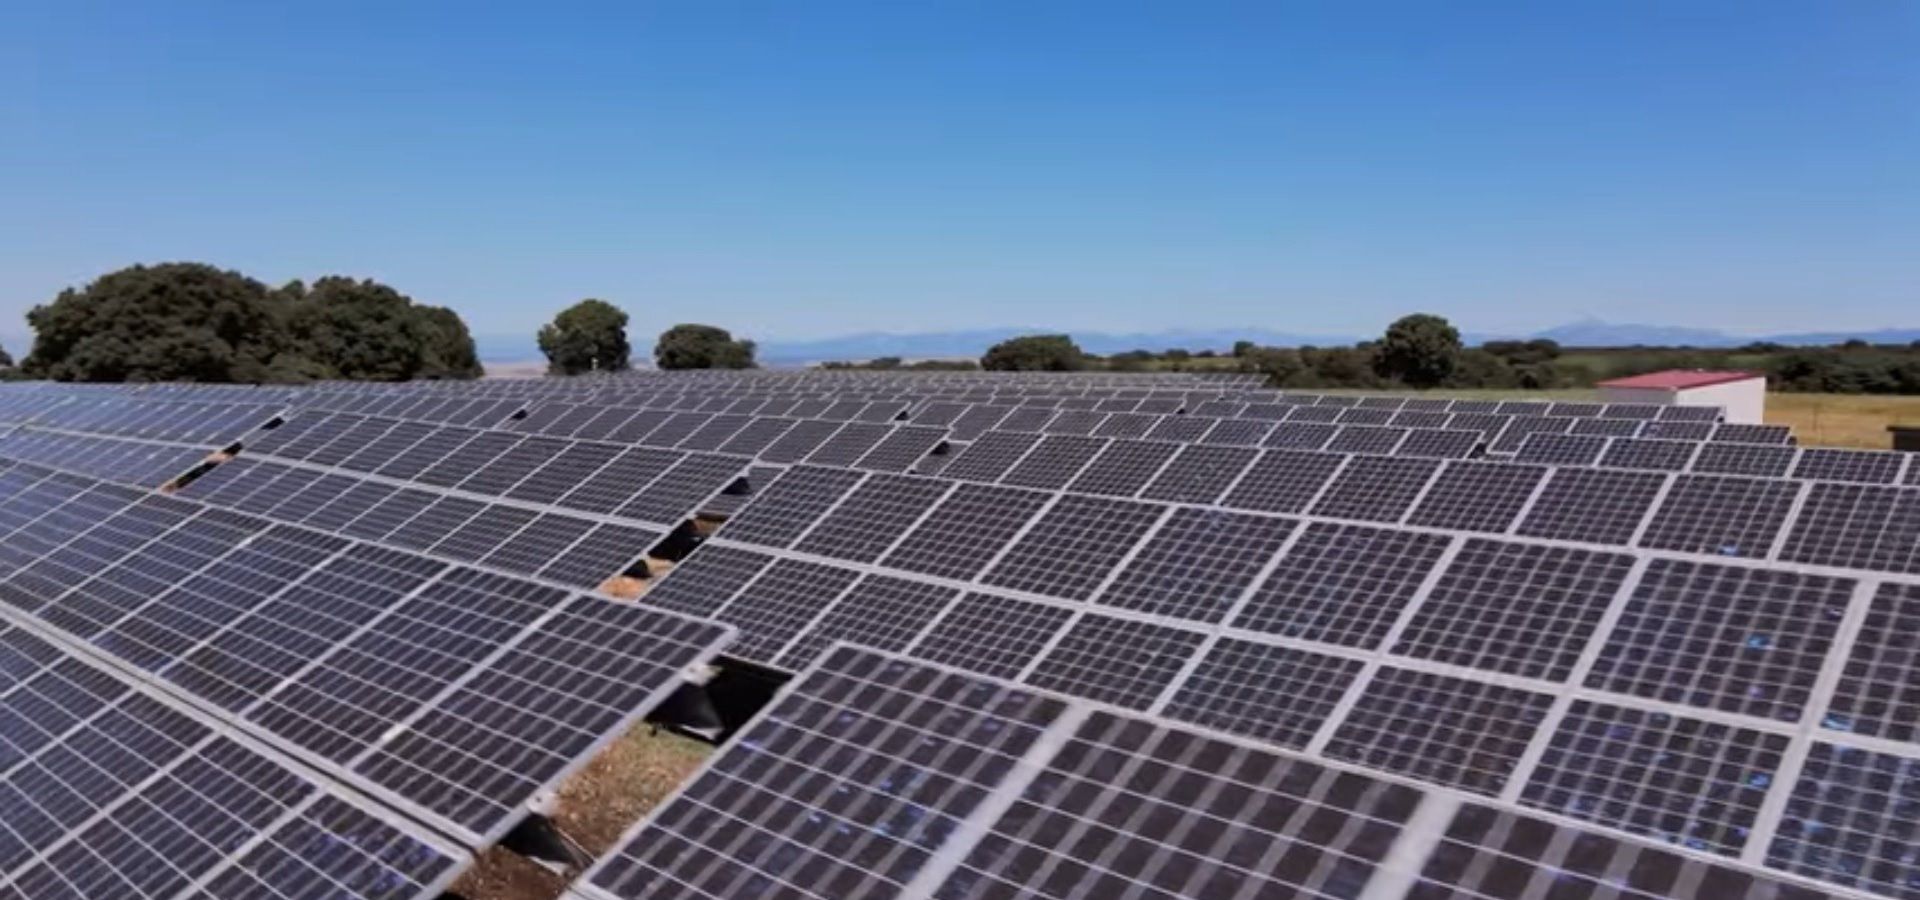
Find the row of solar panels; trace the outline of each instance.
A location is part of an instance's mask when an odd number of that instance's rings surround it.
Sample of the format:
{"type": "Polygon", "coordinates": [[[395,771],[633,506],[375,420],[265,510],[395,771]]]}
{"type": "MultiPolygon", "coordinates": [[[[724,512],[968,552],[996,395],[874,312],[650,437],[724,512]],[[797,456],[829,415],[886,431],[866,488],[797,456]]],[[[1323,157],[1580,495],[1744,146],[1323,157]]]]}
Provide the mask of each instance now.
{"type": "MultiPolygon", "coordinates": [[[[733,743],[624,838],[576,887],[579,900],[626,900],[645,897],[937,898],[941,900],[1232,897],[1686,900],[1818,900],[1830,895],[1793,877],[1583,828],[1563,815],[1513,810],[1445,789],[1417,786],[1145,716],[1113,712],[1046,692],[857,648],[842,646],[795,682],[733,743]]],[[[1882,781],[1877,757],[1823,746],[1804,770],[1812,814],[1775,833],[1765,853],[1768,864],[1786,873],[1828,875],[1828,858],[1883,839],[1877,828],[1898,828],[1902,787],[1882,781]],[[1874,814],[1848,818],[1819,799],[1868,794],[1883,803],[1874,814]]],[[[1642,758],[1632,724],[1599,729],[1567,753],[1628,752],[1642,758]]],[[[1619,713],[1582,704],[1570,716],[1598,721],[1619,713]]],[[[1762,756],[1767,749],[1728,749],[1728,755],[1762,756]]]]}
{"type": "Polygon", "coordinates": [[[420,555],[23,463],[4,462],[0,472],[0,784],[0,896],[165,897],[183,892],[216,897],[431,896],[465,860],[453,855],[490,844],[523,816],[526,807],[678,685],[684,671],[727,643],[729,629],[645,607],[621,604],[420,555]],[[148,710],[119,710],[130,689],[202,723],[189,729],[148,710]]]}
{"type": "Polygon", "coordinates": [[[1920,470],[1909,465],[1913,454],[1884,451],[1786,446],[1683,442],[1540,434],[1530,435],[1514,458],[1519,461],[1569,465],[1740,474],[1769,477],[1879,484],[1920,484],[1920,470]]]}

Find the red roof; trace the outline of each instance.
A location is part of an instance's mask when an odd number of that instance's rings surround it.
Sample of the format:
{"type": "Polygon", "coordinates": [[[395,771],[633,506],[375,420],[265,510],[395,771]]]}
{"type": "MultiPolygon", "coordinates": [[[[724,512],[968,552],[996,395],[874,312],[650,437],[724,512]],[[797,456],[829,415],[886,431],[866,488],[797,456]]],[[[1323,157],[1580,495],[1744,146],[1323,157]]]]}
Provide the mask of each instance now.
{"type": "Polygon", "coordinates": [[[1598,382],[1598,387],[1676,390],[1704,387],[1764,377],[1760,373],[1740,371],[1685,370],[1675,369],[1598,382]]]}

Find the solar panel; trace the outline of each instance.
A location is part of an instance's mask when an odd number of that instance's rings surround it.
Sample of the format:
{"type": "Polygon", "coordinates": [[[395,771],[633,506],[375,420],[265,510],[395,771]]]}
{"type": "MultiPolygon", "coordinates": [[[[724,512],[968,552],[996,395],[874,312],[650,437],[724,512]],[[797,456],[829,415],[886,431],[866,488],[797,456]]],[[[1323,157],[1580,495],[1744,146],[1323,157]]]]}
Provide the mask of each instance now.
{"type": "Polygon", "coordinates": [[[1215,424],[1215,419],[1192,416],[1167,416],[1147,435],[1148,439],[1184,443],[1198,442],[1215,424]]]}
{"type": "Polygon", "coordinates": [[[904,472],[914,469],[917,463],[946,439],[945,429],[910,426],[898,426],[893,428],[873,448],[853,463],[854,467],[887,472],[904,472]]]}
{"type": "Polygon", "coordinates": [[[1659,495],[1667,477],[1662,474],[1616,470],[1561,468],[1553,471],[1544,489],[1516,530],[1521,535],[1609,544],[1625,544],[1631,539],[1659,495]]]}
{"type": "Polygon", "coordinates": [[[1390,454],[1395,452],[1407,434],[1406,429],[1356,425],[1346,425],[1324,446],[1326,450],[1336,452],[1379,454],[1390,454]]]}
{"type": "Polygon", "coordinates": [[[1002,431],[995,431],[982,436],[964,449],[942,472],[945,477],[986,482],[997,481],[1018,463],[1041,439],[1039,434],[1002,431]]]}
{"type": "Polygon", "coordinates": [[[1641,843],[1564,826],[1516,812],[1470,803],[1461,805],[1407,897],[1419,900],[1465,900],[1533,896],[1622,900],[1826,900],[1825,894],[1641,843]]]}
{"type": "Polygon", "coordinates": [[[626,525],[600,524],[537,570],[508,564],[500,556],[530,543],[537,547],[541,538],[530,533],[542,523],[543,519],[517,535],[486,561],[517,572],[536,572],[541,577],[582,588],[599,588],[612,578],[621,574],[664,536],[661,532],[626,525]]]}
{"type": "Polygon", "coordinates": [[[1835,732],[1866,735],[1913,743],[1920,737],[1920,681],[1914,670],[1920,659],[1915,653],[1916,638],[1920,638],[1920,586],[1883,582],[1876,591],[1838,684],[1834,687],[1822,726],[1835,732]]]}
{"type": "Polygon", "coordinates": [[[1788,447],[1733,444],[1706,443],[1701,445],[1692,466],[1694,472],[1774,477],[1784,477],[1791,467],[1798,452],[1796,448],[1788,447]]]}
{"type": "Polygon", "coordinates": [[[744,549],[710,543],[704,545],[691,555],[657,586],[651,588],[641,599],[645,604],[688,615],[709,616],[725,604],[742,588],[774,561],[772,556],[744,549]]]}
{"type": "Polygon", "coordinates": [[[1205,639],[1202,632],[1090,613],[1076,619],[1042,656],[1026,680],[1035,686],[1133,709],[1148,709],[1174,681],[1205,639]]]}
{"type": "Polygon", "coordinates": [[[1816,741],[1811,746],[1766,856],[1768,866],[1890,896],[1910,896],[1919,873],[1910,851],[1908,800],[1920,786],[1920,763],[1908,756],[1816,741]]]}
{"type": "Polygon", "coordinates": [[[766,462],[784,464],[797,463],[806,458],[831,436],[841,428],[841,423],[817,419],[801,419],[758,455],[759,459],[766,462]]]}
{"type": "Polygon", "coordinates": [[[1295,530],[1294,521],[1206,509],[1182,508],[1176,511],[1096,600],[1101,605],[1145,613],[1212,623],[1222,620],[1295,530]]]}
{"type": "Polygon", "coordinates": [[[1548,473],[1545,467],[1514,464],[1465,461],[1454,461],[1447,464],[1406,519],[1412,525],[1475,531],[1506,532],[1548,473]]]}
{"type": "Polygon", "coordinates": [[[1410,601],[1449,543],[1445,536],[1344,524],[1310,523],[1233,620],[1235,627],[1353,647],[1370,648],[1379,645],[1404,606],[1410,601]]]}
{"type": "Polygon", "coordinates": [[[1608,436],[1630,438],[1639,434],[1642,424],[1639,420],[1608,418],[1586,418],[1575,422],[1568,433],[1576,435],[1608,436]]]}
{"type": "Polygon", "coordinates": [[[1687,469],[1697,449],[1705,445],[1693,442],[1624,438],[1617,438],[1610,442],[1598,463],[1603,466],[1656,471],[1681,471],[1687,469]]]}
{"type": "Polygon", "coordinates": [[[1792,439],[1791,432],[1787,426],[1777,425],[1722,423],[1715,426],[1708,440],[1719,442],[1728,442],[1772,445],[1790,443],[1792,439]]]}
{"type": "MultiPolygon", "coordinates": [[[[1015,486],[1038,488],[1061,488],[1073,480],[1089,461],[1101,452],[1108,443],[1103,439],[1070,435],[1051,435],[1045,437],[1000,479],[1001,483],[1015,486]]],[[[945,474],[953,475],[950,468],[945,474]]]]}
{"type": "Polygon", "coordinates": [[[907,651],[914,657],[998,678],[1016,679],[1059,633],[1073,614],[1063,607],[1017,599],[984,592],[970,592],[959,600],[907,651]]]}
{"type": "Polygon", "coordinates": [[[1906,458],[1904,454],[1891,452],[1821,448],[1808,448],[1801,450],[1792,472],[1792,477],[1869,484],[1891,484],[1897,482],[1906,458]]]}
{"type": "Polygon", "coordinates": [[[1395,455],[1431,458],[1464,459],[1473,455],[1482,440],[1479,432],[1462,429],[1416,428],[1408,431],[1407,435],[1394,451],[1395,455]]]}
{"type": "Polygon", "coordinates": [[[1254,419],[1221,419],[1200,439],[1201,443],[1226,446],[1258,446],[1273,428],[1276,423],[1254,419]]]}
{"type": "Polygon", "coordinates": [[[1692,441],[1707,441],[1713,434],[1716,426],[1711,421],[1665,420],[1644,422],[1639,433],[1639,437],[1692,441]]]}
{"type": "Polygon", "coordinates": [[[1552,703],[1552,695],[1432,673],[1385,666],[1376,673],[1325,748],[1327,756],[1350,761],[1487,796],[1499,796],[1552,703]]]}
{"type": "Polygon", "coordinates": [[[804,630],[859,577],[854,570],[801,560],[780,559],[737,593],[715,616],[720,620],[736,626],[740,629],[738,640],[727,648],[728,654],[762,662],[772,662],[793,638],[804,630]]]}
{"type": "Polygon", "coordinates": [[[1129,497],[1138,493],[1180,449],[1179,445],[1161,441],[1113,440],[1067,487],[1074,492],[1129,497]]]}
{"type": "Polygon", "coordinates": [[[1088,599],[1105,581],[1117,565],[1166,512],[1163,506],[1122,500],[1068,495],[1060,498],[981,578],[985,584],[1080,600],[1088,599]]]}
{"type": "Polygon", "coordinates": [[[634,830],[586,878],[591,887],[622,897],[685,895],[714,897],[771,896],[887,897],[900,895],[976,808],[999,786],[1063,711],[1059,700],[844,648],[775,701],[728,750],[715,756],[686,787],[634,830]]]}
{"type": "Polygon", "coordinates": [[[967,580],[976,576],[1050,500],[1050,495],[1037,491],[962,483],[884,557],[882,565],[928,575],[967,580]]]}
{"type": "Polygon", "coordinates": [[[806,466],[796,466],[785,471],[737,514],[729,518],[720,534],[729,540],[776,547],[789,546],[845,496],[863,479],[861,473],[844,469],[806,466]]]}
{"type": "Polygon", "coordinates": [[[782,654],[777,664],[792,669],[804,669],[836,642],[849,641],[883,651],[902,650],[960,595],[960,590],[918,581],[881,575],[869,575],[859,581],[782,654]]]}
{"type": "Polygon", "coordinates": [[[1596,464],[1607,447],[1608,440],[1603,437],[1545,433],[1533,433],[1526,436],[1515,457],[1518,461],[1555,465],[1584,466],[1596,464]]]}
{"type": "Polygon", "coordinates": [[[703,454],[690,454],[660,476],[649,486],[633,496],[616,511],[615,515],[662,523],[677,523],[694,514],[703,501],[737,481],[747,468],[747,461],[742,458],[703,454]]]}
{"type": "Polygon", "coordinates": [[[1698,475],[1678,475],[1640,539],[1640,546],[1735,557],[1766,558],[1786,521],[1800,486],[1784,481],[1698,475]]]}
{"type": "Polygon", "coordinates": [[[1259,450],[1249,447],[1191,445],[1182,448],[1178,455],[1164,467],[1140,494],[1147,499],[1198,504],[1212,504],[1226,491],[1259,454],[1259,450]]]}
{"type": "Polygon", "coordinates": [[[1025,896],[1063,900],[1085,897],[1356,897],[1368,883],[1420,799],[1415,790],[1139,720],[1098,711],[1087,718],[1011,808],[998,818],[932,896],[952,900],[1025,896]]]}
{"type": "Polygon", "coordinates": [[[1312,508],[1312,513],[1320,516],[1388,522],[1398,521],[1418,499],[1441,465],[1438,460],[1403,457],[1377,457],[1359,456],[1352,458],[1312,508]]]}
{"type": "Polygon", "coordinates": [[[1746,844],[1787,749],[1787,736],[1645,710],[1576,699],[1558,726],[1520,799],[1524,804],[1639,835],[1728,856],[1738,856],[1746,844]]]}
{"type": "Polygon", "coordinates": [[[1564,682],[1634,563],[1632,556],[1475,538],[1467,540],[1408,624],[1393,649],[1397,654],[1513,675],[1564,682]]]}
{"type": "Polygon", "coordinates": [[[840,505],[819,521],[794,548],[799,551],[859,562],[873,562],[948,493],[951,483],[944,480],[877,474],[866,480],[842,501],[840,505]]]}
{"type": "Polygon", "coordinates": [[[1160,712],[1169,717],[1295,749],[1305,748],[1334,711],[1363,666],[1360,661],[1245,640],[1222,639],[1213,645],[1160,712]]]}
{"type": "Polygon", "coordinates": [[[1805,709],[1823,660],[1831,647],[1854,584],[1845,579],[1772,570],[1657,558],[1650,564],[1587,678],[1588,686],[1638,696],[1788,722],[1797,721],[1805,709]]]}
{"type": "Polygon", "coordinates": [[[1837,483],[1813,484],[1792,524],[1779,556],[1780,560],[1844,567],[1909,573],[1920,571],[1920,492],[1913,489],[1837,483]]]}

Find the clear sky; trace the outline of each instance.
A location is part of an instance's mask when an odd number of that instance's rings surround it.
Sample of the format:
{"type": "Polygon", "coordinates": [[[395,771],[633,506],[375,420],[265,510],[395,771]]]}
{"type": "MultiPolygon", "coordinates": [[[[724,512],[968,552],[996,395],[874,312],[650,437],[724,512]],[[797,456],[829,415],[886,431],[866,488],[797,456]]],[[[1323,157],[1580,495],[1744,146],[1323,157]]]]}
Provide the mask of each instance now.
{"type": "Polygon", "coordinates": [[[358,3],[10,4],[0,10],[0,335],[25,331],[17,316],[62,288],[134,261],[207,260],[274,283],[335,272],[380,278],[421,300],[455,306],[480,334],[527,333],[571,300],[597,295],[624,306],[642,333],[691,318],[766,339],[1014,325],[1126,331],[1250,325],[1309,334],[1372,333],[1404,311],[1439,311],[1468,331],[1515,333],[1583,317],[1760,332],[1920,325],[1920,2],[1377,3],[694,3],[604,6],[358,3]]]}

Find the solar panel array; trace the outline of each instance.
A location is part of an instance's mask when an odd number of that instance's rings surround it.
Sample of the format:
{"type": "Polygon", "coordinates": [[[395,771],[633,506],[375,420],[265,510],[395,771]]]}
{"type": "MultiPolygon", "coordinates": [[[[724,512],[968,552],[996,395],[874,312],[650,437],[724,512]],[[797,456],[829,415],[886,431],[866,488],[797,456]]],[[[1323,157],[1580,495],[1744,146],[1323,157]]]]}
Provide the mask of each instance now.
{"type": "Polygon", "coordinates": [[[744,896],[1920,897],[1920,868],[1905,839],[1920,743],[1910,725],[1906,636],[1920,617],[1920,484],[1901,455],[1794,447],[1782,428],[1722,425],[1712,409],[1280,394],[1198,378],[715,374],[427,386],[327,385],[237,397],[234,389],[0,391],[0,459],[23,460],[0,474],[0,553],[18,565],[0,584],[3,620],[144,683],[196,715],[237,722],[242,736],[397,828],[415,828],[460,853],[495,837],[514,812],[712,652],[801,675],[697,776],[573,888],[584,897],[744,896]],[[626,606],[572,592],[620,574],[694,515],[705,542],[626,606]],[[584,646],[632,646],[634,635],[678,665],[647,661],[652,679],[580,682],[584,646]],[[245,407],[184,432],[153,431],[151,406],[245,407]],[[452,659],[415,685],[394,677],[429,648],[452,659]],[[356,621],[370,607],[370,627],[334,633],[311,622],[356,621]],[[544,757],[494,735],[555,743],[544,757]],[[552,720],[593,697],[579,723],[552,720]]]}

